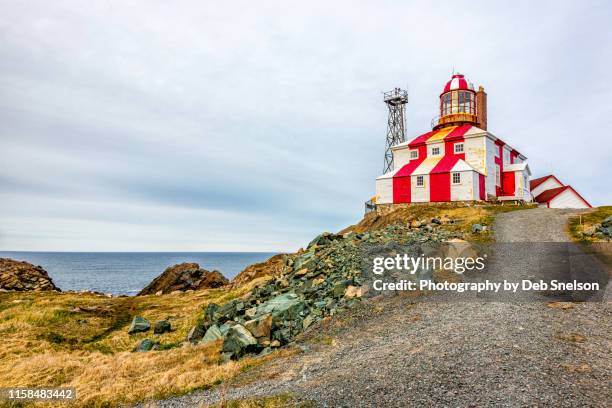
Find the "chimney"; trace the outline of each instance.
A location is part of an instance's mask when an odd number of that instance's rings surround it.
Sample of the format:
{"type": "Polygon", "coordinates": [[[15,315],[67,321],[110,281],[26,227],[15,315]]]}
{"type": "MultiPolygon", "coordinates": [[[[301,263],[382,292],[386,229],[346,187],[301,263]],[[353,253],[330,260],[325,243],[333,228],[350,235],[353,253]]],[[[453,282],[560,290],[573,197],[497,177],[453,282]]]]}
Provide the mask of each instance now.
{"type": "Polygon", "coordinates": [[[486,131],[487,129],[487,95],[482,86],[479,86],[479,90],[476,94],[477,120],[478,127],[486,131]]]}

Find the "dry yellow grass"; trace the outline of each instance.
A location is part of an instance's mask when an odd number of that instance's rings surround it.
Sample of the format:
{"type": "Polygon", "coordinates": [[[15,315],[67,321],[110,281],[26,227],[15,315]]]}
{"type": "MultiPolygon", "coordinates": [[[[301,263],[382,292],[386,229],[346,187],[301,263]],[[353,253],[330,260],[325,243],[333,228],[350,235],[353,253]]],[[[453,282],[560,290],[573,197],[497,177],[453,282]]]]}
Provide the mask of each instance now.
{"type": "Polygon", "coordinates": [[[273,396],[257,398],[253,398],[221,403],[213,406],[216,408],[284,408],[288,407],[297,408],[307,408],[314,405],[306,402],[296,402],[290,394],[281,394],[273,396]]]}
{"type": "Polygon", "coordinates": [[[203,307],[210,302],[220,303],[245,294],[254,286],[266,280],[265,276],[246,286],[230,291],[221,289],[173,295],[114,298],[89,294],[59,293],[22,293],[0,294],[0,335],[2,342],[0,349],[0,387],[77,387],[77,403],[72,406],[95,407],[110,406],[185,393],[194,389],[210,387],[229,379],[248,367],[259,364],[274,357],[277,353],[261,358],[246,358],[236,362],[221,363],[220,357],[220,342],[204,346],[180,345],[200,315],[203,307]],[[170,349],[141,353],[130,352],[142,338],[153,338],[152,331],[131,336],[127,335],[127,328],[134,315],[143,316],[152,322],[169,317],[175,331],[155,338],[170,349]]]}
{"type": "Polygon", "coordinates": [[[368,214],[357,224],[340,231],[342,233],[353,231],[359,233],[384,228],[389,225],[407,223],[413,220],[430,219],[434,217],[447,217],[455,221],[453,224],[445,224],[444,228],[451,231],[459,231],[466,234],[466,239],[473,241],[488,241],[491,236],[491,229],[477,234],[472,234],[471,227],[475,223],[491,226],[496,214],[535,207],[531,205],[524,206],[512,205],[487,205],[463,206],[452,204],[439,204],[437,205],[413,205],[392,207],[380,213],[373,212],[368,214]]]}

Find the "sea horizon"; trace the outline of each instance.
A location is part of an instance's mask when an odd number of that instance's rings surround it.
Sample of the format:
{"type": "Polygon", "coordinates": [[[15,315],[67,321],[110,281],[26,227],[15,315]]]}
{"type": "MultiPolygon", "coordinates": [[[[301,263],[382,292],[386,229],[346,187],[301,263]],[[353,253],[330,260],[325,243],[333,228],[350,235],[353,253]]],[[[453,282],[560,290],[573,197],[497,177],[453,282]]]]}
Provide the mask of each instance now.
{"type": "Polygon", "coordinates": [[[246,267],[252,264],[264,261],[279,252],[187,251],[183,252],[165,251],[122,251],[118,252],[102,251],[0,251],[0,258],[9,258],[19,261],[25,261],[41,267],[46,270],[53,281],[62,291],[91,291],[121,295],[135,295],[170,266],[185,262],[194,262],[199,264],[201,268],[208,270],[218,270],[228,279],[232,279],[246,267]]]}

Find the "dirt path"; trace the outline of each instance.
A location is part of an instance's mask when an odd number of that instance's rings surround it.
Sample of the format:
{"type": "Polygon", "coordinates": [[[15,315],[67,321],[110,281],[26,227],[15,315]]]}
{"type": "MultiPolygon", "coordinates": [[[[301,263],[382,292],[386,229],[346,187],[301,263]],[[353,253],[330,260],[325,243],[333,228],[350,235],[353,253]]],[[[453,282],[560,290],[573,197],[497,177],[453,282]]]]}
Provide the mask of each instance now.
{"type": "MultiPolygon", "coordinates": [[[[567,310],[549,308],[543,301],[511,302],[472,301],[464,302],[414,301],[407,297],[397,296],[347,313],[341,328],[320,329],[333,333],[331,344],[323,345],[305,341],[310,350],[293,357],[276,361],[248,373],[233,386],[157,402],[160,407],[204,406],[225,399],[229,400],[288,392],[322,407],[521,407],[525,406],[556,407],[607,407],[612,405],[611,382],[612,365],[610,360],[612,311],[610,302],[580,303],[567,310]]],[[[496,221],[495,232],[497,242],[522,242],[565,241],[566,213],[536,209],[501,214],[496,221]]],[[[521,278],[522,267],[506,268],[500,264],[504,274],[511,278],[521,278]]],[[[533,257],[543,261],[555,255],[543,245],[533,257]]]]}

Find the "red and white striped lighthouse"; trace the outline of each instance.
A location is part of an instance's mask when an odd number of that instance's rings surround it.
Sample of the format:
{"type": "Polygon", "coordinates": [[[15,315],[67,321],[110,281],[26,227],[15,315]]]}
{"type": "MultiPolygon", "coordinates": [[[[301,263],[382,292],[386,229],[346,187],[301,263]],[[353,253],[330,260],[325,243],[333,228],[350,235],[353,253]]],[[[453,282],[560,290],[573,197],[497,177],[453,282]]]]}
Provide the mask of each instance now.
{"type": "Polygon", "coordinates": [[[483,86],[476,91],[472,83],[462,74],[455,74],[444,86],[440,95],[439,114],[432,122],[432,130],[392,148],[394,169],[376,179],[376,200],[377,204],[459,201],[477,201],[495,198],[499,199],[532,201],[529,189],[529,178],[531,174],[524,155],[487,130],[487,98],[483,86]]]}

